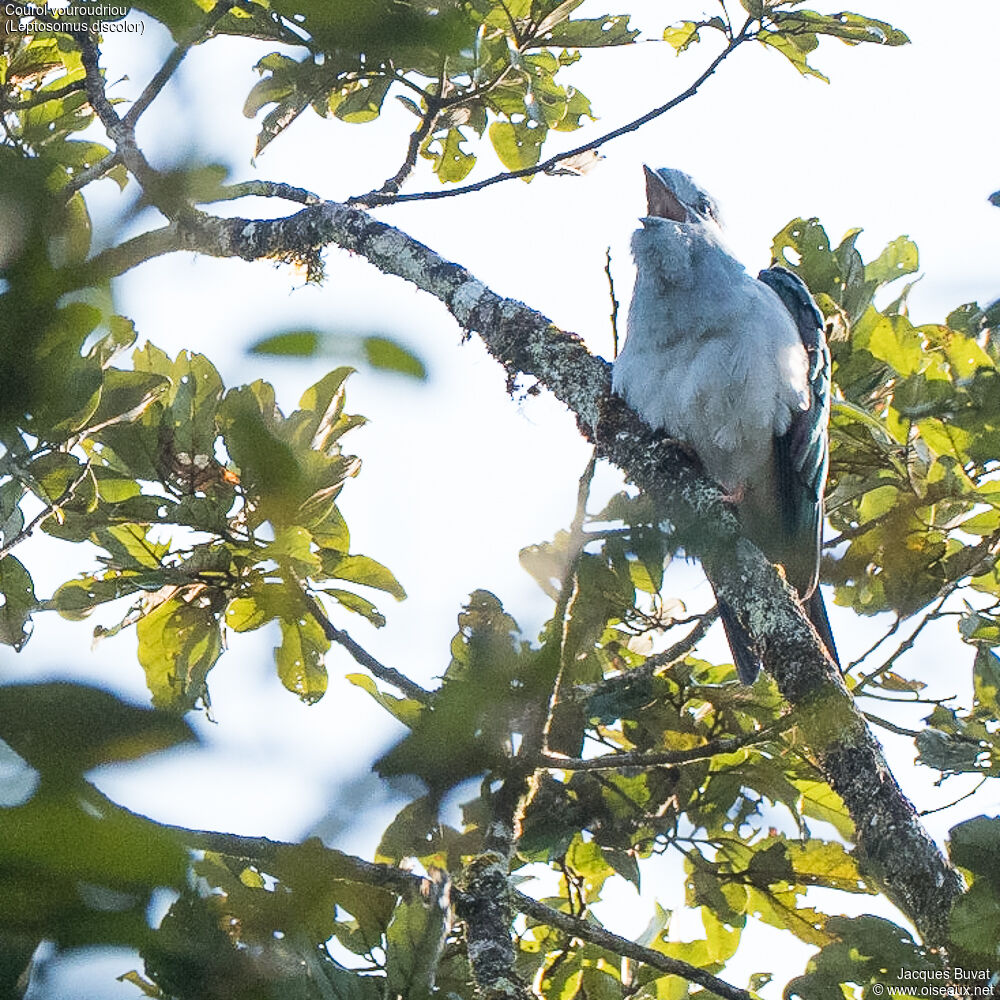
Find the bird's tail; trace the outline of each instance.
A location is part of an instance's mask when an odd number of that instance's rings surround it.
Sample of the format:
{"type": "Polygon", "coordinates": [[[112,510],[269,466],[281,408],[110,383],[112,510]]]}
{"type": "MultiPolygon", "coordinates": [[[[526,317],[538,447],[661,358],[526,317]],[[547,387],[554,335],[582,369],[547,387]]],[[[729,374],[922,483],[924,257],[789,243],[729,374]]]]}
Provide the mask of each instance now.
{"type": "Polygon", "coordinates": [[[831,658],[838,668],[841,666],[835,642],[820,587],[817,585],[809,599],[804,603],[805,609],[809,618],[826,648],[831,658]]]}
{"type": "MultiPolygon", "coordinates": [[[[748,685],[754,682],[762,666],[761,658],[747,631],[740,623],[732,608],[722,598],[717,598],[720,619],[723,625],[741,683],[748,685]]],[[[813,593],[804,604],[804,609],[835,664],[840,668],[840,662],[821,591],[818,585],[813,593]]]]}
{"type": "Polygon", "coordinates": [[[741,683],[748,685],[754,682],[762,666],[761,658],[747,632],[740,623],[733,610],[725,601],[717,597],[717,602],[720,619],[723,625],[741,683]]]}

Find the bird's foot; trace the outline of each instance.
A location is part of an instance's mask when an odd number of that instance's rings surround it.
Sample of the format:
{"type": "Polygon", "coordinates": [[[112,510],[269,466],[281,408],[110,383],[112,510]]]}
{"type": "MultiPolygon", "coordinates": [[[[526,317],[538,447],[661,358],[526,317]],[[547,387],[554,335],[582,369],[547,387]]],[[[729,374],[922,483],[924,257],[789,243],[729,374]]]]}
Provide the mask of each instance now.
{"type": "Polygon", "coordinates": [[[723,490],[722,497],[723,501],[730,504],[740,504],[745,499],[746,493],[746,488],[745,484],[741,484],[731,491],[723,490]]]}

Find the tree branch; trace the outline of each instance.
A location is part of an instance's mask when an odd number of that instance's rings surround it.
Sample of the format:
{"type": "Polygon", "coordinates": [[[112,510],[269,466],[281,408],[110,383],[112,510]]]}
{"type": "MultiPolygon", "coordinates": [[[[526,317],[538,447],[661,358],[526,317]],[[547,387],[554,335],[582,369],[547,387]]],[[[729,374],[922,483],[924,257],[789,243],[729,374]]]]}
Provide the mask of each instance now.
{"type": "Polygon", "coordinates": [[[514,902],[519,910],[536,920],[620,955],[648,965],[668,975],[675,975],[696,983],[725,1000],[752,1000],[751,994],[720,979],[697,967],[654,950],[636,944],[597,925],[553,909],[515,889],[510,891],[514,902]]]}
{"type": "Polygon", "coordinates": [[[121,121],[130,129],[134,129],[139,118],[155,99],[180,65],[189,50],[206,36],[220,19],[233,8],[235,0],[219,0],[199,25],[195,27],[183,41],[178,42],[163,64],[144,89],[142,93],[121,121]]]}
{"type": "Polygon", "coordinates": [[[334,626],[318,601],[306,588],[301,581],[297,581],[301,593],[311,614],[320,625],[327,639],[342,646],[355,660],[358,664],[364,667],[374,676],[395,687],[408,697],[425,705],[433,700],[433,694],[422,687],[394,668],[385,666],[361,646],[345,631],[334,626]]]}
{"type": "Polygon", "coordinates": [[[752,36],[747,32],[754,19],[748,19],[739,33],[730,39],[723,50],[696,79],[689,87],[668,101],[626,124],[610,131],[586,143],[555,155],[532,166],[517,170],[501,172],[483,180],[465,185],[406,194],[374,192],[349,198],[346,204],[367,207],[414,201],[436,200],[474,192],[505,181],[551,171],[563,161],[597,149],[613,140],[636,130],[694,96],[705,82],[711,77],[722,62],[740,45],[752,36]]]}
{"type": "Polygon", "coordinates": [[[211,197],[199,202],[203,204],[234,200],[246,197],[255,197],[278,198],[306,205],[319,204],[322,200],[319,196],[303,188],[290,185],[286,183],[254,179],[223,186],[211,197]]]}
{"type": "Polygon", "coordinates": [[[539,754],[540,765],[552,770],[588,771],[638,767],[673,765],[708,759],[720,754],[732,753],[749,745],[764,742],[778,735],[778,726],[740,736],[713,740],[699,746],[682,750],[664,751],[624,751],[601,755],[590,758],[571,758],[549,751],[539,754]]]}
{"type": "Polygon", "coordinates": [[[55,512],[73,496],[77,488],[91,473],[90,464],[85,464],[79,473],[66,487],[58,498],[45,504],[43,510],[39,512],[13,536],[5,540],[0,549],[0,559],[4,558],[18,545],[31,536],[36,528],[47,518],[55,512]]]}

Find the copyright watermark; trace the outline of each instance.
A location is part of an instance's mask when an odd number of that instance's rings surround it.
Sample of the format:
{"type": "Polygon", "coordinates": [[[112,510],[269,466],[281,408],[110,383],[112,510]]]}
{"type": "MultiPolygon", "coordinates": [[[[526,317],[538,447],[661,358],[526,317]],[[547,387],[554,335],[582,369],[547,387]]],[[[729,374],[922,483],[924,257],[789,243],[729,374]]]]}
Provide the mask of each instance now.
{"type": "Polygon", "coordinates": [[[892,983],[871,983],[865,991],[865,997],[882,998],[942,997],[951,998],[1000,997],[1000,973],[987,969],[966,969],[954,967],[946,971],[941,969],[900,969],[892,983]]]}

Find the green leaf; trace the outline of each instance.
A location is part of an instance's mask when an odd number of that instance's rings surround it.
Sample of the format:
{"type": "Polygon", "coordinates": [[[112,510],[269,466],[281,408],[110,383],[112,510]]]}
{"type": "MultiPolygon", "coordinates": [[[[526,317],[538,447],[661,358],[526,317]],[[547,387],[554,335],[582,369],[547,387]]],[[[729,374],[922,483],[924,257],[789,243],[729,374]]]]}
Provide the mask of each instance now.
{"type": "Polygon", "coordinates": [[[370,557],[359,555],[344,555],[325,549],[322,553],[323,569],[327,577],[356,583],[374,588],[388,593],[400,601],[406,599],[406,592],[388,568],[370,557]]]}
{"type": "Polygon", "coordinates": [[[828,15],[809,10],[798,10],[792,11],[772,10],[770,17],[785,32],[808,30],[812,32],[838,38],[848,44],[872,43],[893,46],[906,44],[910,41],[905,33],[894,28],[887,22],[850,12],[843,12],[828,15]]]}
{"type": "MultiPolygon", "coordinates": [[[[827,929],[835,938],[808,961],[805,974],[792,980],[785,988],[785,997],[806,1000],[826,1000],[852,995],[840,985],[858,984],[865,987],[878,982],[894,989],[899,988],[898,971],[904,968],[910,975],[921,979],[942,974],[941,964],[929,955],[927,950],[915,943],[908,931],[883,918],[868,915],[854,918],[833,916],[828,919],[827,929]]],[[[875,991],[865,990],[865,996],[889,995],[889,989],[875,991]]]]}
{"type": "Polygon", "coordinates": [[[81,578],[68,581],[58,587],[46,606],[57,611],[61,617],[71,621],[82,621],[92,613],[95,608],[103,604],[134,593],[140,588],[140,583],[136,578],[117,573],[110,573],[103,577],[88,575],[81,578]]]}
{"type": "Polygon", "coordinates": [[[572,49],[592,47],[602,47],[623,45],[633,43],[640,33],[638,29],[630,29],[628,25],[630,14],[621,14],[596,17],[563,20],[549,29],[543,21],[538,37],[544,45],[561,46],[572,49]]]}
{"type": "Polygon", "coordinates": [[[541,147],[547,135],[547,128],[529,119],[518,123],[504,122],[495,122],[490,125],[489,136],[498,157],[508,170],[515,171],[535,166],[539,162],[541,147]]]}
{"type": "Polygon", "coordinates": [[[363,339],[364,354],[373,368],[394,372],[422,380],[426,379],[427,372],[422,360],[396,341],[389,338],[377,336],[368,336],[363,339]]]}
{"type": "Polygon", "coordinates": [[[383,102],[393,82],[392,76],[382,76],[370,81],[359,81],[358,86],[335,105],[334,114],[343,121],[350,123],[364,123],[374,120],[379,116],[383,102]]]}
{"type": "Polygon", "coordinates": [[[840,796],[823,781],[805,780],[800,779],[792,781],[801,793],[801,810],[803,815],[829,823],[847,840],[854,840],[854,824],[840,796]]]}
{"type": "Polygon", "coordinates": [[[155,706],[183,712],[192,709],[199,700],[207,701],[207,674],[224,650],[219,623],[202,585],[194,585],[184,590],[175,590],[174,594],[160,603],[137,623],[138,653],[155,706]]]}
{"type": "Polygon", "coordinates": [[[141,0],[133,5],[134,9],[146,12],[167,27],[177,42],[189,34],[194,27],[199,24],[204,17],[204,12],[212,5],[204,0],[200,3],[195,0],[141,0]]]}
{"type": "Polygon", "coordinates": [[[365,618],[377,628],[385,627],[386,619],[378,610],[376,606],[362,596],[349,591],[333,588],[324,588],[323,592],[334,598],[341,606],[365,618]]]}
{"type": "MultiPolygon", "coordinates": [[[[995,884],[977,880],[968,891],[957,900],[950,916],[950,930],[952,939],[964,952],[975,954],[995,966],[997,955],[997,942],[1000,938],[1000,897],[995,884]]],[[[988,972],[982,979],[988,980],[988,972]]]]}
{"type": "Polygon", "coordinates": [[[282,643],[274,650],[279,677],[286,688],[299,696],[304,702],[311,704],[319,700],[325,693],[329,682],[323,660],[330,644],[318,622],[312,616],[294,620],[281,619],[282,643]]]}
{"type": "Polygon", "coordinates": [[[867,281],[873,281],[881,285],[917,271],[919,267],[919,255],[917,245],[903,235],[887,245],[876,260],[866,265],[864,274],[867,281]]]}
{"type": "Polygon", "coordinates": [[[976,707],[988,713],[993,719],[1000,718],[1000,659],[994,651],[985,646],[980,646],[977,650],[973,673],[976,707]]]}
{"type": "Polygon", "coordinates": [[[475,165],[476,159],[475,155],[463,149],[462,144],[468,140],[459,127],[452,127],[445,132],[431,135],[421,146],[421,156],[432,161],[434,172],[442,183],[457,183],[464,179],[475,165]]]}
{"type": "Polygon", "coordinates": [[[3,603],[0,607],[0,643],[11,646],[18,651],[24,646],[31,634],[28,628],[32,612],[39,607],[33,588],[32,578],[22,563],[14,555],[8,555],[0,559],[0,592],[3,598],[3,603]]]}
{"type": "Polygon", "coordinates": [[[756,37],[760,42],[773,48],[785,56],[802,75],[815,77],[825,82],[830,82],[827,77],[808,63],[807,56],[819,45],[815,34],[807,33],[791,35],[785,35],[779,32],[761,30],[756,37]]]}
{"type": "Polygon", "coordinates": [[[678,55],[686,50],[693,44],[700,41],[700,29],[703,25],[690,21],[686,21],[665,27],[662,38],[673,47],[678,55]]]}
{"type": "Polygon", "coordinates": [[[43,774],[68,779],[105,764],[131,760],[197,739],[187,723],[172,714],[126,703],[111,693],[98,688],[67,682],[48,683],[0,686],[0,736],[18,753],[43,774]]]}
{"type": "Polygon", "coordinates": [[[290,357],[314,357],[319,351],[324,335],[316,331],[310,330],[295,330],[269,336],[253,343],[248,349],[249,353],[271,356],[290,357]]]}
{"type": "Polygon", "coordinates": [[[411,900],[404,900],[397,904],[386,933],[386,963],[387,985],[390,995],[407,997],[411,1000],[426,1000],[433,992],[437,966],[450,924],[449,884],[446,875],[435,870],[427,880],[428,892],[411,900]]]}
{"type": "Polygon", "coordinates": [[[995,888],[1000,889],[1000,819],[983,816],[979,816],[955,825],[949,832],[949,852],[953,863],[973,873],[977,880],[992,884],[995,888]]]}
{"type": "Polygon", "coordinates": [[[105,944],[143,946],[151,937],[146,915],[157,887],[183,888],[185,882],[188,854],[176,834],[106,803],[81,802],[78,791],[66,796],[38,793],[30,802],[15,808],[0,808],[0,870],[4,871],[4,891],[0,896],[0,922],[8,938],[22,935],[43,936],[65,947],[105,944]]]}
{"type": "Polygon", "coordinates": [[[424,708],[420,703],[412,699],[399,697],[387,694],[379,689],[375,682],[367,674],[352,673],[345,675],[346,680],[370,694],[373,699],[407,727],[412,728],[417,722],[424,708]]]}

